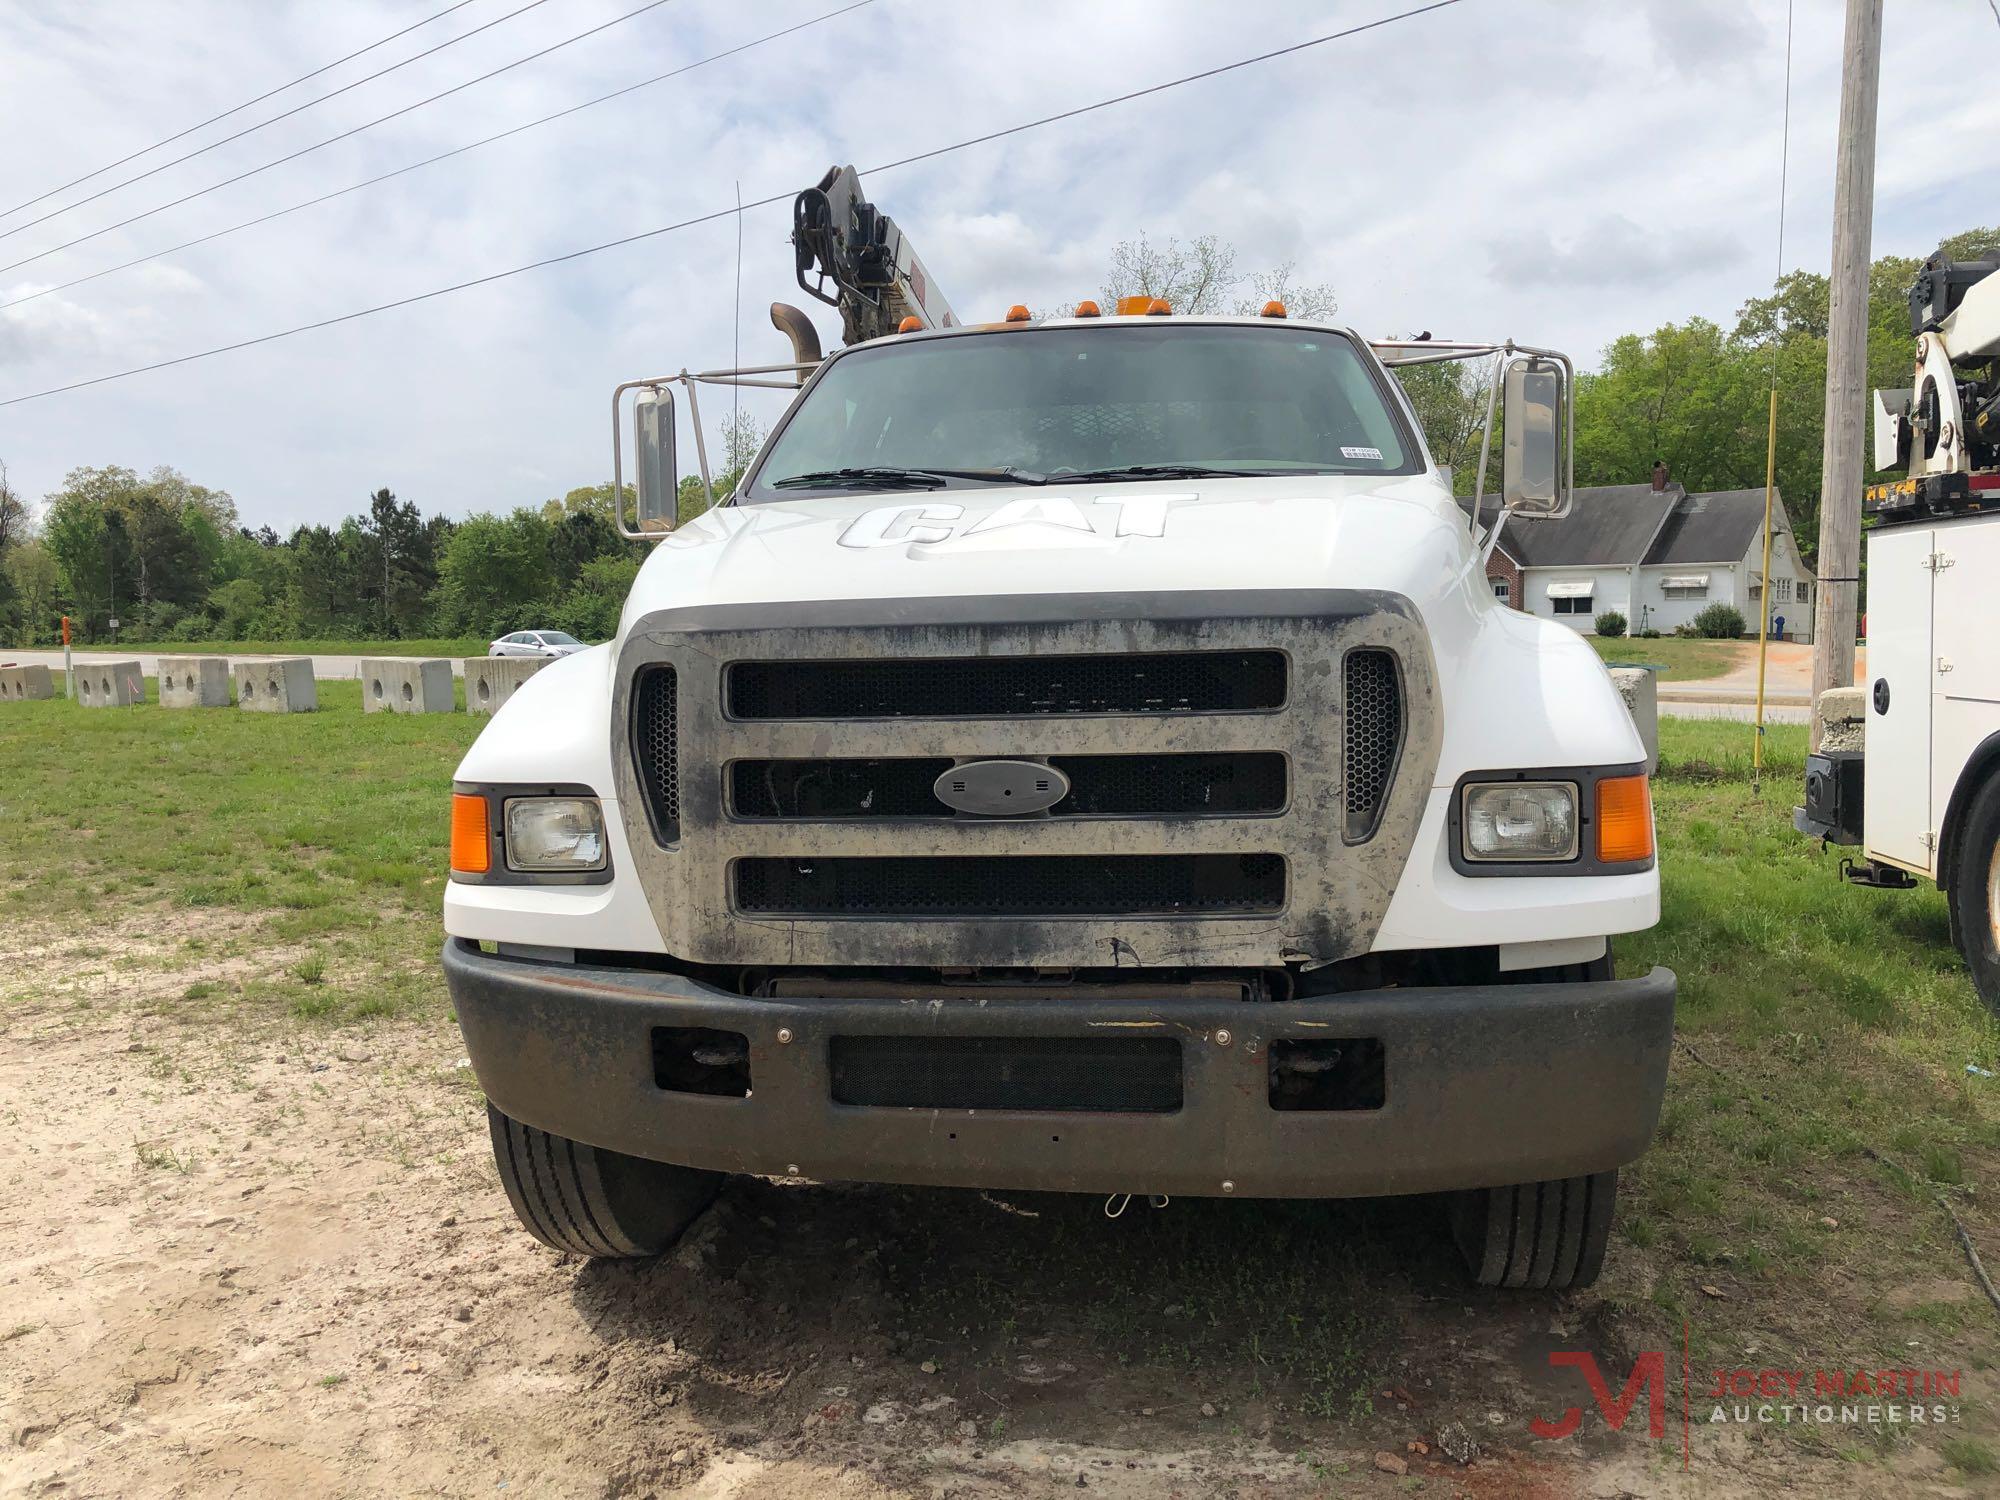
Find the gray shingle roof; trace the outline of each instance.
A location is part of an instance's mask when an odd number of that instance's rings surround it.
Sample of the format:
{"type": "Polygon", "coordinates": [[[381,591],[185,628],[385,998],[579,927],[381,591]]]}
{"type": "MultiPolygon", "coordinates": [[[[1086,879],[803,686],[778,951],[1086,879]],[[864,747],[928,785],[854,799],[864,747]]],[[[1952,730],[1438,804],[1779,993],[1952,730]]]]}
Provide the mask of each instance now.
{"type": "MultiPolygon", "coordinates": [[[[1757,536],[1762,522],[1764,493],[1761,488],[1690,495],[1674,483],[1658,493],[1645,484],[1577,488],[1569,515],[1559,520],[1509,520],[1500,546],[1522,567],[1630,566],[1644,550],[1647,565],[1721,564],[1742,560],[1757,536]]],[[[1780,495],[1776,500],[1773,517],[1778,527],[1788,526],[1780,495]]],[[[1459,507],[1469,514],[1470,501],[1461,497],[1459,507]]]]}
{"type": "MultiPolygon", "coordinates": [[[[1682,495],[1646,560],[1650,564],[1726,563],[1741,560],[1758,538],[1763,518],[1764,490],[1752,489],[1682,495]]],[[[1781,497],[1774,496],[1774,528],[1788,524],[1783,511],[1781,497]]]]}
{"type": "MultiPolygon", "coordinates": [[[[1676,486],[1657,493],[1647,484],[1577,488],[1569,514],[1558,520],[1509,520],[1502,541],[1510,555],[1523,567],[1629,565],[1646,549],[1670,507],[1683,494],[1676,486]]],[[[1469,502],[1461,501],[1461,509],[1469,509],[1469,502]]]]}

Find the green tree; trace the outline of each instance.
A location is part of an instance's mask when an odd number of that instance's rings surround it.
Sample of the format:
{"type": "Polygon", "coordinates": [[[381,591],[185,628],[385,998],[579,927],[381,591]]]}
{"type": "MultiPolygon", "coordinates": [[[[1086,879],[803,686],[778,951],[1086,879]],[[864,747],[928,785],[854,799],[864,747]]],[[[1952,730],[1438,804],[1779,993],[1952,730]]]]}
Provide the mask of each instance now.
{"type": "Polygon", "coordinates": [[[552,529],[539,511],[522,508],[505,517],[479,513],[457,525],[440,559],[437,610],[440,624],[449,632],[495,635],[531,626],[556,592],[550,549],[552,529]]]}
{"type": "Polygon", "coordinates": [[[59,572],[54,558],[42,541],[30,539],[12,543],[0,558],[0,573],[4,573],[12,609],[11,633],[19,644],[31,646],[48,642],[57,637],[59,572]]]}

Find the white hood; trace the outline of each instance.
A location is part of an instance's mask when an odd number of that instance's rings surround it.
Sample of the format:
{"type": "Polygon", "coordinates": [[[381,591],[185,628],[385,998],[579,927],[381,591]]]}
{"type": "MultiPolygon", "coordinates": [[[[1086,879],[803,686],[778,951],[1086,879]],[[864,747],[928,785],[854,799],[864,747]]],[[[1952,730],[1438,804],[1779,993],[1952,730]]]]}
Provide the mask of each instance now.
{"type": "Polygon", "coordinates": [[[1313,476],[1294,479],[1194,481],[876,493],[730,507],[711,511],[657,546],[627,601],[627,622],[653,610],[693,605],[977,595],[1230,589],[1373,588],[1404,594],[1422,605],[1451,591],[1472,562],[1464,519],[1435,480],[1313,476]]]}

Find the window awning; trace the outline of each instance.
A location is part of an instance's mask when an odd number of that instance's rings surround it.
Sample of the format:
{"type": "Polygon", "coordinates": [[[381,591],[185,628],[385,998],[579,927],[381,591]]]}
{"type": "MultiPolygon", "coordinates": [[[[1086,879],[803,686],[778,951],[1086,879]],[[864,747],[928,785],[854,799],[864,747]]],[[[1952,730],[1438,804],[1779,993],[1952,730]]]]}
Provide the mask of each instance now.
{"type": "Polygon", "coordinates": [[[1590,597],[1595,589],[1593,581],[1586,579],[1558,579],[1547,584],[1546,593],[1548,598],[1581,598],[1590,597]]]}
{"type": "Polygon", "coordinates": [[[1663,580],[1663,587],[1677,589],[1692,589],[1709,587],[1710,575],[1706,573],[1666,576],[1663,580]]]}

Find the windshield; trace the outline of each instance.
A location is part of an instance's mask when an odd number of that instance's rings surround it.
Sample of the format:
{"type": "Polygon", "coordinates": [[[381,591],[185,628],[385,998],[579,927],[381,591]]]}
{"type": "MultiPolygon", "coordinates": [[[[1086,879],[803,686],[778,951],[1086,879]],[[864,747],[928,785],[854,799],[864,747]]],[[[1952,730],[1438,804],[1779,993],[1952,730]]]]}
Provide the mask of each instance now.
{"type": "Polygon", "coordinates": [[[773,439],[742,501],[782,500],[812,489],[867,488],[914,469],[926,487],[1154,476],[1116,471],[1161,468],[1243,474],[1415,472],[1416,451],[1369,364],[1345,335],[1301,327],[1162,323],[969,334],[877,346],[840,356],[811,388],[773,439]]]}

